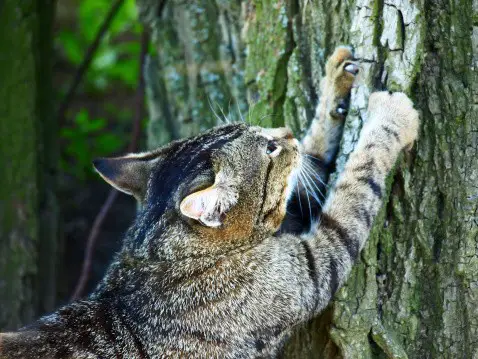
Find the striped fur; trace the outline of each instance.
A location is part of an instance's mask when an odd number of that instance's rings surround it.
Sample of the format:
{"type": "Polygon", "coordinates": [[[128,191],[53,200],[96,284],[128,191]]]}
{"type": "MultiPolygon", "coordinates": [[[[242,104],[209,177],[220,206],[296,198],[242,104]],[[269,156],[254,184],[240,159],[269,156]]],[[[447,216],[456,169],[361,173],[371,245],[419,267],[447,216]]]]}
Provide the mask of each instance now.
{"type": "Polygon", "coordinates": [[[305,185],[296,183],[298,173],[308,162],[306,153],[318,157],[316,165],[324,176],[335,155],[345,112],[336,110],[347,100],[355,71],[349,72],[352,54],[345,48],[339,48],[329,62],[323,88],[323,98],[309,133],[301,144],[291,138],[290,130],[282,129],[269,130],[237,124],[216,128],[195,138],[175,142],[157,151],[128,157],[126,162],[102,162],[98,170],[117,187],[134,194],[144,205],[127,235],[123,246],[101,284],[86,300],[73,303],[17,332],[0,335],[0,358],[259,358],[276,356],[293,327],[320,312],[343,283],[363,247],[382,199],[385,178],[403,147],[411,146],[417,134],[418,118],[410,100],[403,94],[375,93],[370,97],[368,121],[363,129],[358,143],[334,189],[326,199],[319,222],[312,221],[320,213],[320,205],[314,205],[314,213],[302,226],[296,212],[285,218],[287,203],[297,202],[305,196],[305,185]],[[229,206],[214,206],[221,224],[217,229],[181,214],[180,204],[184,197],[215,185],[224,196],[237,196],[237,201],[225,201],[229,206]],[[148,169],[141,185],[131,185],[135,176],[127,173],[138,166],[148,169]],[[303,232],[278,227],[297,221],[303,232]],[[330,142],[327,135],[336,139],[330,142]]]}

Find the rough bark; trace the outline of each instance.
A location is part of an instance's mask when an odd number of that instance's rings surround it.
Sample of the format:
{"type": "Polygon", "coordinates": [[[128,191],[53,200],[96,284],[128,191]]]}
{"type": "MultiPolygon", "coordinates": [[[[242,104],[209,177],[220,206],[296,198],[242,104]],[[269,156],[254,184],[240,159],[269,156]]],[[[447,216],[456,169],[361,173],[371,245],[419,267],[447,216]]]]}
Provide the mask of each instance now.
{"type": "Polygon", "coordinates": [[[404,91],[412,97],[421,113],[420,139],[411,153],[403,157],[388,182],[389,197],[376,222],[369,241],[349,280],[323,315],[298,329],[286,348],[284,358],[478,358],[478,106],[478,0],[358,0],[290,1],[270,0],[222,1],[168,2],[162,17],[157,18],[157,0],[138,0],[142,18],[153,28],[161,66],[149,69],[149,82],[152,114],[149,135],[151,147],[170,139],[166,123],[176,122],[179,136],[187,135],[216,123],[208,104],[207,96],[227,109],[230,100],[239,99],[241,111],[246,109],[245,97],[264,125],[278,126],[286,123],[300,134],[310,121],[319,97],[319,84],[325,59],[338,44],[352,44],[362,67],[359,84],[354,92],[337,166],[339,172],[358,137],[365,115],[367,99],[371,91],[384,88],[404,91]],[[168,99],[159,106],[159,98],[168,99]]]}
{"type": "Polygon", "coordinates": [[[31,321],[38,315],[52,310],[54,305],[56,276],[55,272],[57,237],[57,211],[55,195],[55,174],[57,147],[56,121],[52,113],[51,61],[53,15],[54,1],[0,1],[0,45],[3,50],[0,59],[0,98],[0,166],[2,173],[0,194],[0,329],[12,329],[31,321]]]}

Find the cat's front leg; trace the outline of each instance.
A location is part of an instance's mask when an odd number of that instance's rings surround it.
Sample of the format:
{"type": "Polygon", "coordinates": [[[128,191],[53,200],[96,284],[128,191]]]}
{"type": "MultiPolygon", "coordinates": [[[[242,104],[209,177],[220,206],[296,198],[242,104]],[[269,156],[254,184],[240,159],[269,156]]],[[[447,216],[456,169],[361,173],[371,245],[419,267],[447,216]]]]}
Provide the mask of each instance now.
{"type": "Polygon", "coordinates": [[[331,55],[326,64],[326,74],[321,83],[321,95],[319,104],[316,110],[316,114],[306,135],[302,141],[304,152],[319,159],[325,166],[329,166],[334,162],[339,146],[343,130],[344,122],[349,109],[351,90],[359,70],[359,66],[354,60],[352,50],[348,47],[342,46],[335,49],[334,53],[331,55]]]}
{"type": "Polygon", "coordinates": [[[359,70],[358,64],[353,61],[353,55],[351,49],[347,47],[338,47],[326,63],[326,73],[321,83],[321,97],[315,116],[307,133],[302,142],[303,151],[306,155],[300,181],[294,189],[293,195],[289,201],[286,216],[281,227],[281,232],[298,234],[309,230],[311,224],[317,220],[326,195],[326,185],[329,175],[333,171],[336,157],[342,135],[344,123],[349,107],[351,89],[359,70]]]}
{"type": "Polygon", "coordinates": [[[329,293],[324,297],[319,299],[316,310],[321,310],[336,291],[344,282],[364,245],[381,204],[385,189],[385,180],[402,149],[412,145],[417,136],[419,123],[418,114],[410,100],[404,93],[377,92],[370,96],[368,120],[363,129],[356,147],[351,155],[332,192],[325,203],[319,225],[312,229],[311,233],[304,238],[303,245],[308,248],[309,262],[315,263],[317,283],[319,293],[329,293]]]}

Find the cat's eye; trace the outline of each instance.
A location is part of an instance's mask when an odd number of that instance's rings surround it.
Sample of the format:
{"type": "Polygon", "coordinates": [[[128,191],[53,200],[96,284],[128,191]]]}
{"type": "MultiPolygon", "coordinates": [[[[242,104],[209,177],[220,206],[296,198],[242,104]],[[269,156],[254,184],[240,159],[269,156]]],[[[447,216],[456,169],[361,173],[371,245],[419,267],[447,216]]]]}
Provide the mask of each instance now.
{"type": "Polygon", "coordinates": [[[282,147],[275,142],[276,141],[270,140],[267,145],[266,152],[270,157],[276,157],[281,151],[282,147]]]}

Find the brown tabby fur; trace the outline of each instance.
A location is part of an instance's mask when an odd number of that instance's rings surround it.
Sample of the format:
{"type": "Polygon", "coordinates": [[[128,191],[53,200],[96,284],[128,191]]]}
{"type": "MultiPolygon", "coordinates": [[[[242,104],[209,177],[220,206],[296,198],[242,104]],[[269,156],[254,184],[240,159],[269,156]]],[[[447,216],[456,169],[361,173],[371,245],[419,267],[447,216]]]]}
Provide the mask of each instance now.
{"type": "MultiPolygon", "coordinates": [[[[343,47],[336,50],[328,63],[322,87],[322,98],[310,130],[300,145],[287,129],[264,129],[237,123],[216,128],[195,138],[178,141],[152,152],[96,161],[95,165],[100,174],[112,185],[135,196],[144,205],[125,239],[124,244],[99,287],[86,299],[68,305],[17,332],[0,334],[0,358],[253,358],[276,357],[293,327],[319,313],[345,281],[367,238],[375,216],[381,205],[385,179],[402,149],[412,144],[417,136],[418,116],[410,100],[402,93],[378,92],[370,96],[368,118],[357,145],[335,187],[326,200],[319,220],[320,205],[310,204],[303,174],[297,184],[298,174],[309,164],[324,178],[336,155],[351,89],[357,70],[349,50],[343,47]],[[320,159],[316,161],[309,160],[305,153],[320,159]],[[309,209],[311,216],[301,219],[309,209]]],[[[309,182],[315,178],[309,171],[309,182]]]]}

